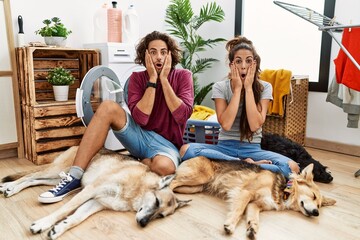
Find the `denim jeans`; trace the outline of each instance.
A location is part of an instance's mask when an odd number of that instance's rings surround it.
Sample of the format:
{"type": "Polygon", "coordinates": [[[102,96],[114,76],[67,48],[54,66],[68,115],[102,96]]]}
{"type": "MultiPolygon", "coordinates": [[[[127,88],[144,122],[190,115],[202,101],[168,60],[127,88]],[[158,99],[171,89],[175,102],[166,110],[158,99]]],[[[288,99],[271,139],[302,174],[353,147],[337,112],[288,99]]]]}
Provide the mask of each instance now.
{"type": "Polygon", "coordinates": [[[292,160],[280,154],[274,152],[261,149],[260,143],[256,143],[242,142],[235,140],[220,140],[217,145],[206,144],[200,143],[190,143],[189,147],[182,158],[182,161],[184,161],[197,156],[204,156],[213,160],[239,160],[247,158],[251,158],[255,161],[264,160],[270,160],[273,164],[260,164],[261,168],[275,172],[281,172],[287,179],[291,171],[287,161],[292,160]]]}
{"type": "Polygon", "coordinates": [[[180,159],[180,155],[178,150],[175,145],[160,135],[153,131],[149,131],[142,128],[137,124],[136,124],[131,115],[127,113],[127,123],[120,131],[112,131],[116,137],[129,152],[134,156],[140,159],[148,158],[152,158],[157,155],[162,155],[167,157],[171,159],[174,163],[176,167],[179,165],[180,159]]]}

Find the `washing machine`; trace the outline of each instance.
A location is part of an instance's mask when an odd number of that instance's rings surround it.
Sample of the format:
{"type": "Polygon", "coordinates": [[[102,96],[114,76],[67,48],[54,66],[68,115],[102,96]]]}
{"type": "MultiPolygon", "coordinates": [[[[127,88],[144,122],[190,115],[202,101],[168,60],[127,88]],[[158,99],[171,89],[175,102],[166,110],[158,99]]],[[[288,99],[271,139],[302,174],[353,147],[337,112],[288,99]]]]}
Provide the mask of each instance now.
{"type": "MultiPolygon", "coordinates": [[[[112,100],[116,102],[129,112],[125,99],[124,87],[132,72],[146,70],[143,66],[138,65],[134,63],[135,55],[135,49],[134,45],[119,43],[93,43],[89,44],[84,44],[84,48],[99,49],[101,56],[101,65],[93,68],[86,74],[80,86],[77,90],[76,97],[76,107],[77,115],[81,118],[84,125],[87,126],[100,103],[105,100],[112,100]]],[[[124,149],[123,145],[118,141],[112,131],[109,130],[104,147],[111,150],[120,150],[124,149]]]]}

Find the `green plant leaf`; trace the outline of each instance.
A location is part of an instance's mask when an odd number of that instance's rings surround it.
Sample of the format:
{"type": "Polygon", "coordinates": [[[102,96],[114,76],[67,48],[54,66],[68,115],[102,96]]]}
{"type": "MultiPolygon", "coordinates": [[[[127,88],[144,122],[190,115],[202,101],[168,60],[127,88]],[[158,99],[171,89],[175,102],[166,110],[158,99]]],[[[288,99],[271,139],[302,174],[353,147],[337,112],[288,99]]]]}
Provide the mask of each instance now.
{"type": "Polygon", "coordinates": [[[197,32],[204,23],[212,21],[220,22],[224,20],[225,14],[221,7],[214,2],[201,7],[199,16],[195,15],[191,5],[190,0],[171,0],[171,4],[167,7],[165,21],[168,26],[167,30],[169,34],[179,39],[179,43],[182,50],[182,58],[179,64],[184,68],[193,72],[194,96],[194,103],[200,105],[212,87],[213,83],[211,83],[203,87],[200,87],[197,74],[203,73],[208,69],[212,67],[213,63],[219,60],[212,58],[201,58],[198,53],[207,51],[208,47],[212,48],[219,43],[226,41],[224,38],[205,39],[197,32]]]}
{"type": "Polygon", "coordinates": [[[197,105],[201,105],[201,104],[207,95],[211,90],[214,83],[212,82],[207,85],[202,87],[199,91],[194,98],[194,104],[197,105]]]}

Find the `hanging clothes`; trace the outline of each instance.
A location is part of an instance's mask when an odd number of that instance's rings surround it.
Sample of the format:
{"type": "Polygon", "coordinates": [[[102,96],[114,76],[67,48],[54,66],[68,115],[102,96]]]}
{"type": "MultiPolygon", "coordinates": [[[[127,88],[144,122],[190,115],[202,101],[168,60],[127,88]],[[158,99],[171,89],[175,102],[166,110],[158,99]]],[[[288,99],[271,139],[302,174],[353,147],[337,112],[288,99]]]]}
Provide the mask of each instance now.
{"type": "MultiPolygon", "coordinates": [[[[344,52],[342,49],[340,49],[337,57],[334,61],[336,69],[335,68],[337,82],[343,84],[349,88],[353,89],[360,92],[360,71],[344,52]]],[[[351,30],[348,28],[343,29],[342,44],[348,51],[358,64],[360,62],[360,28],[351,28],[351,30]]]]}
{"type": "Polygon", "coordinates": [[[347,128],[358,128],[360,113],[360,92],[349,88],[343,84],[339,84],[334,75],[331,85],[329,87],[327,96],[326,101],[332,103],[337,106],[343,109],[344,112],[348,114],[348,121],[347,128]]]}

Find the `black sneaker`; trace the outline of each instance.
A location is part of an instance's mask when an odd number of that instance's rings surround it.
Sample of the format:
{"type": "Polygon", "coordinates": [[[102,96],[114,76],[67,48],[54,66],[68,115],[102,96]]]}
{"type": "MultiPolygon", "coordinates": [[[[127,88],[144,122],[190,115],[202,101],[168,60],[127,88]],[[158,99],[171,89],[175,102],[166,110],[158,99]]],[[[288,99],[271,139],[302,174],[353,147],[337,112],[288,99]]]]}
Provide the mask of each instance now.
{"type": "Polygon", "coordinates": [[[81,180],[73,177],[69,174],[70,173],[66,174],[62,172],[58,175],[62,178],[61,179],[60,183],[50,190],[39,195],[38,200],[39,202],[44,203],[53,203],[61,201],[66,196],[80,189],[81,187],[81,180]]]}

